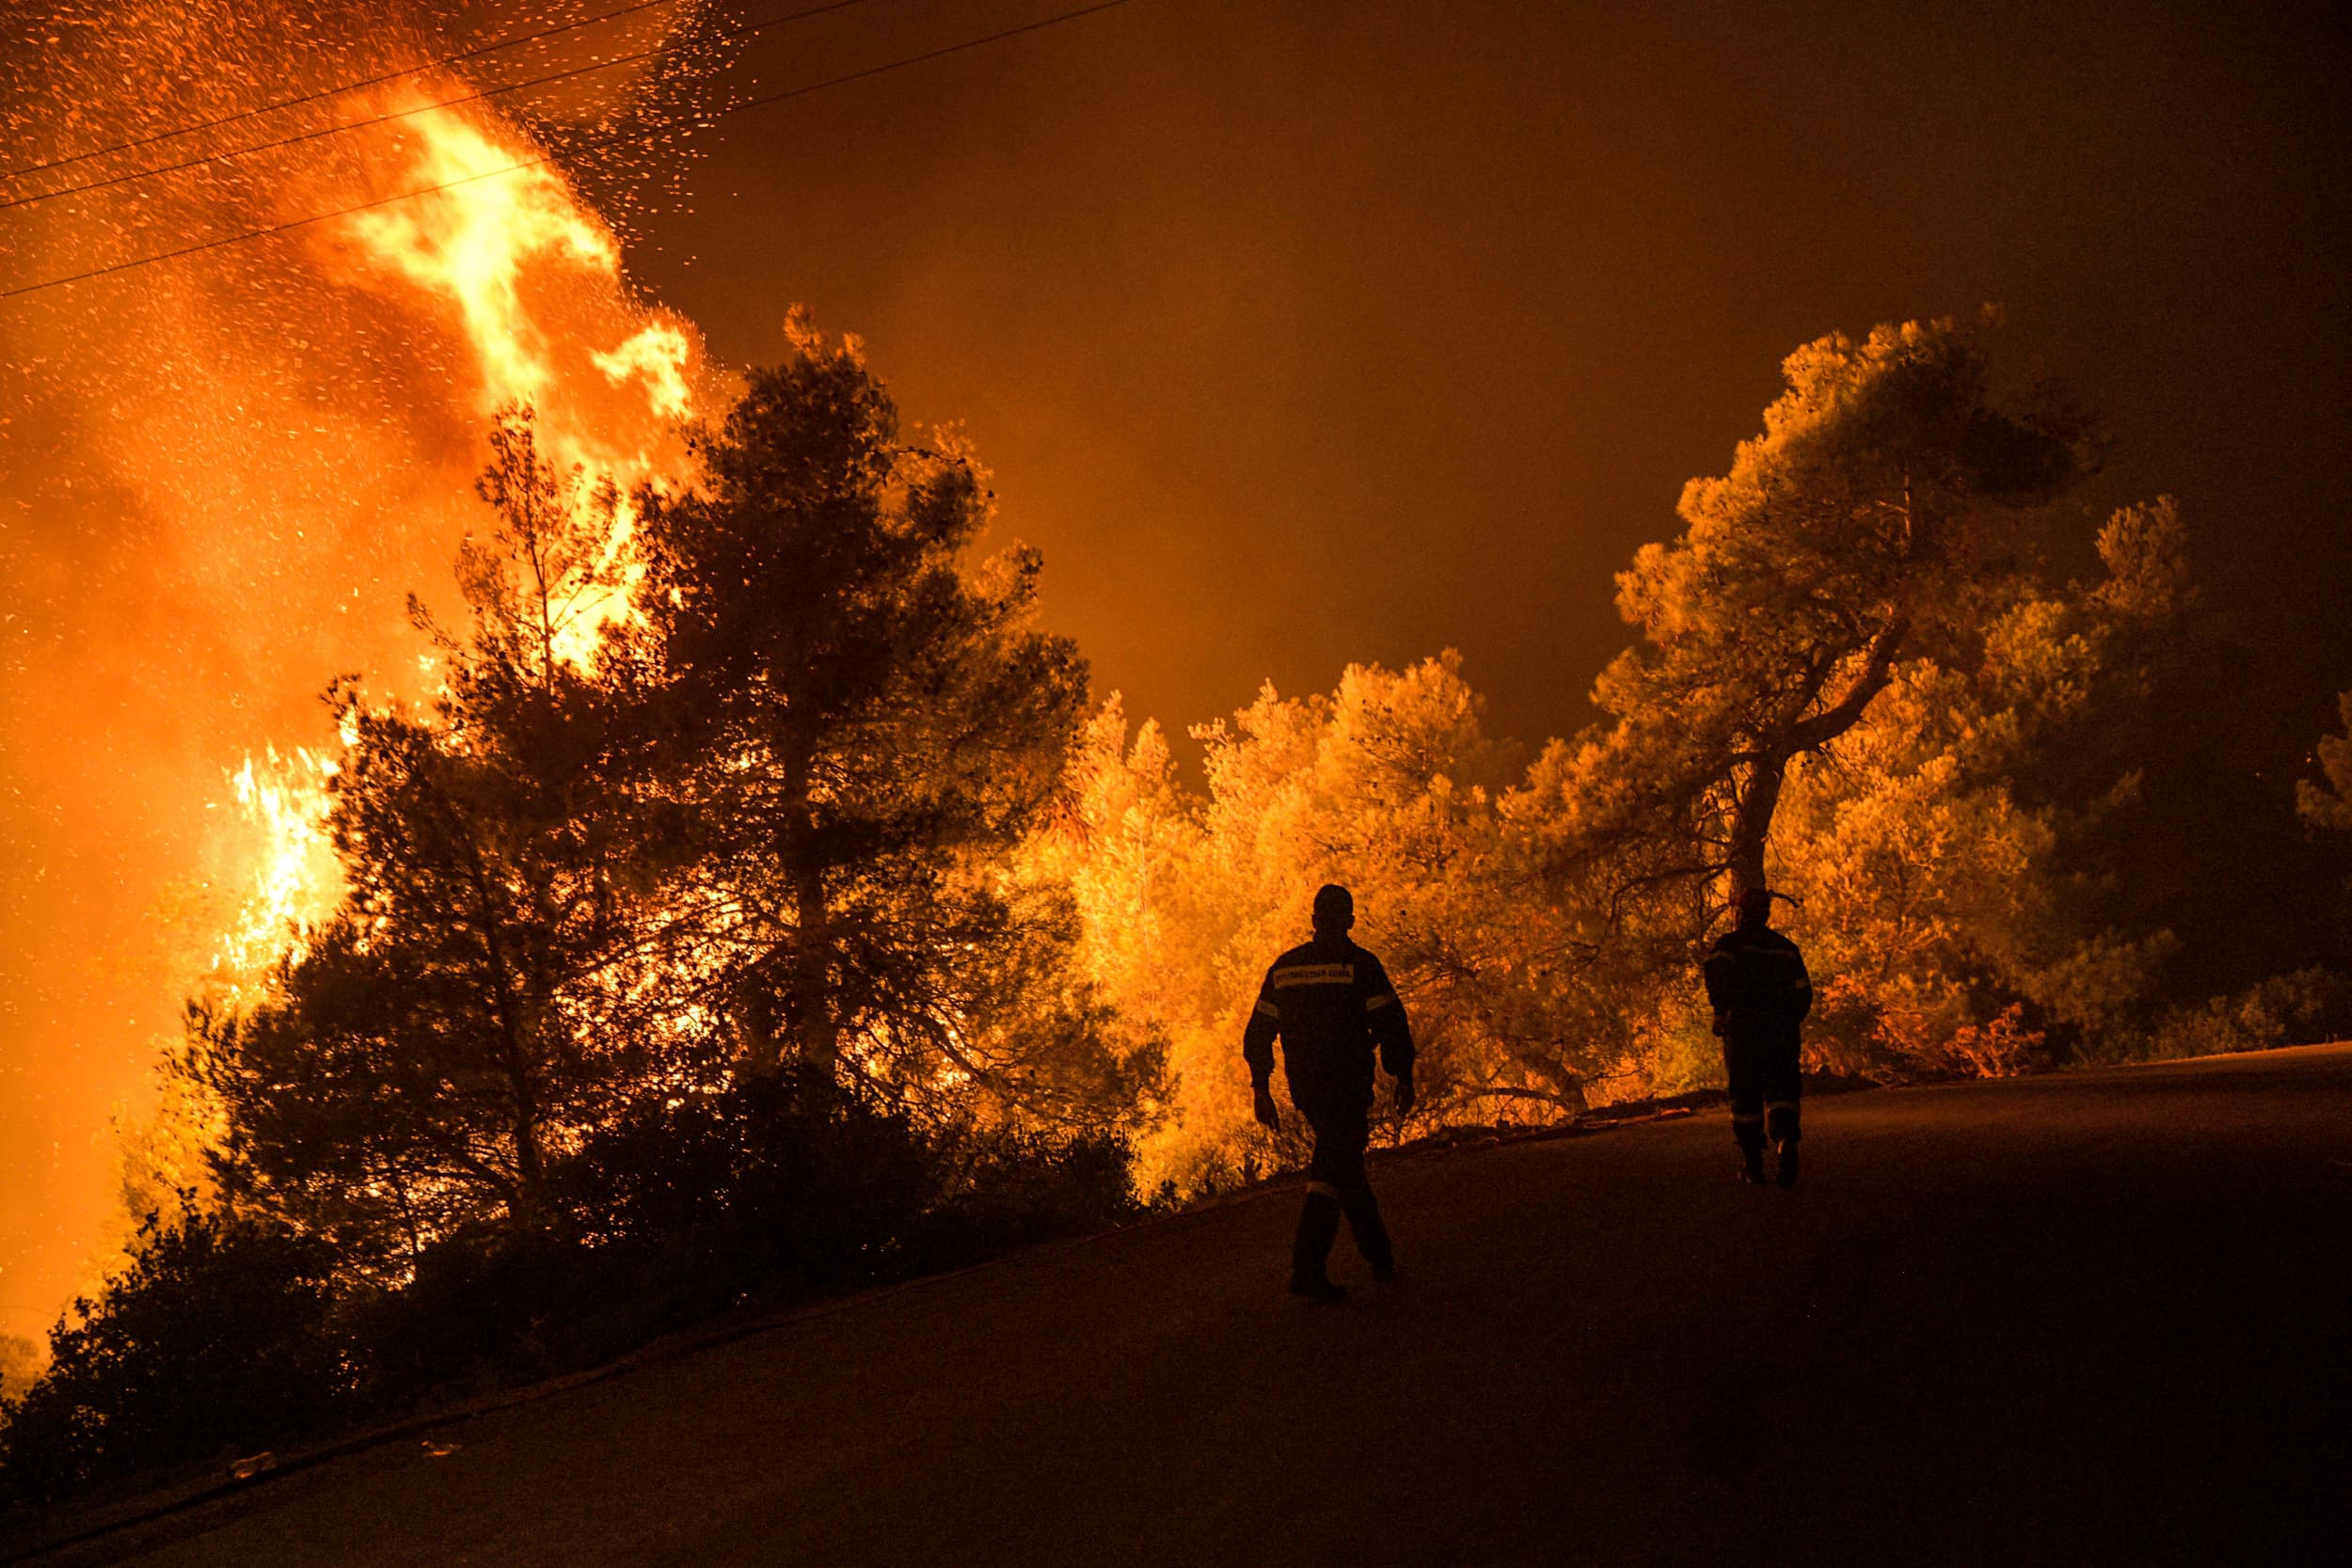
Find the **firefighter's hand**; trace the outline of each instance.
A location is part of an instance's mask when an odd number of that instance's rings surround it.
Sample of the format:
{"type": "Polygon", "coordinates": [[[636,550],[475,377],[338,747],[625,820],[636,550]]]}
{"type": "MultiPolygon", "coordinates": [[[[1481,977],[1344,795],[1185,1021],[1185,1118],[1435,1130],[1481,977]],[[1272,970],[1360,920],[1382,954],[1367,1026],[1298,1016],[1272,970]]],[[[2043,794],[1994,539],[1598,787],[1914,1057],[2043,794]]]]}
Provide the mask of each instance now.
{"type": "Polygon", "coordinates": [[[1416,1102],[1417,1095],[1413,1078],[1406,1076],[1396,1080],[1393,1091],[1393,1101],[1397,1114],[1401,1117],[1409,1114],[1416,1102]]]}
{"type": "Polygon", "coordinates": [[[1254,1086],[1254,1114],[1257,1121],[1270,1130],[1279,1130],[1280,1125],[1279,1114],[1269,1085],[1265,1084],[1259,1084],[1254,1086]]]}

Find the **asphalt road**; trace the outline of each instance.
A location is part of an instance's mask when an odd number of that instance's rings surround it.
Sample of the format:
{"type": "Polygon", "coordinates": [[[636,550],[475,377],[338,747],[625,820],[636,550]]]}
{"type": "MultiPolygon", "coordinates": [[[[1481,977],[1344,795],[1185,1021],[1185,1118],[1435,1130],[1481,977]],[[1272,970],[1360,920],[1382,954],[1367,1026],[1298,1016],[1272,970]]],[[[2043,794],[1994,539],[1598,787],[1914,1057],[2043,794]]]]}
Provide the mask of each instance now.
{"type": "Polygon", "coordinates": [[[1296,1189],[996,1263],[470,1420],[443,1432],[437,1458],[412,1439],[337,1461],[56,1560],[164,1564],[507,1565],[1764,1562],[2102,1564],[2342,1561],[2352,1549],[2352,1048],[2329,1047],[2190,1064],[1820,1099],[1809,1106],[1806,1180],[1794,1193],[1739,1187],[1722,1113],[1581,1137],[1402,1160],[1376,1171],[1408,1278],[1375,1292],[1343,1240],[1339,1274],[1359,1289],[1340,1307],[1296,1304],[1279,1291],[1296,1189]]]}

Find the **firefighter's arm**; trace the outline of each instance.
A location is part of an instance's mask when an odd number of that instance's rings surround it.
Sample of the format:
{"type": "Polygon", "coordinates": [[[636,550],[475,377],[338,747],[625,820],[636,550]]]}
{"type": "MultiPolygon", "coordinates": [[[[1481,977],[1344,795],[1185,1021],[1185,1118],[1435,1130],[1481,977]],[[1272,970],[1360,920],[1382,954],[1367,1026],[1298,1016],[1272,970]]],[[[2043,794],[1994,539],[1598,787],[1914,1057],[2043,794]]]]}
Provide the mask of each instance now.
{"type": "Polygon", "coordinates": [[[1243,1054],[1251,1075],[1253,1089],[1253,1110],[1256,1119],[1270,1128],[1279,1127],[1279,1113],[1271,1094],[1270,1080],[1274,1063],[1274,1048],[1279,1028],[1279,1008],[1274,997],[1273,973],[1270,969],[1257,997],[1244,1033],[1243,1054]]]}
{"type": "Polygon", "coordinates": [[[1790,1001],[1793,1022],[1801,1022],[1808,1015],[1814,1000],[1814,991],[1809,974],[1800,952],[1794,949],[1792,943],[1791,956],[1794,970],[1790,1001]]]}
{"type": "Polygon", "coordinates": [[[1378,1047],[1383,1067],[1396,1082],[1395,1100],[1400,1112],[1409,1111],[1416,1099],[1412,1074],[1416,1051],[1404,1006],[1383,969],[1375,960],[1368,966],[1363,997],[1367,1024],[1378,1047]]]}
{"type": "Polygon", "coordinates": [[[1702,974],[1712,1015],[1711,1032],[1719,1037],[1724,1032],[1724,1010],[1728,1001],[1730,958],[1718,949],[1711,952],[1702,964],[1702,974]]]}

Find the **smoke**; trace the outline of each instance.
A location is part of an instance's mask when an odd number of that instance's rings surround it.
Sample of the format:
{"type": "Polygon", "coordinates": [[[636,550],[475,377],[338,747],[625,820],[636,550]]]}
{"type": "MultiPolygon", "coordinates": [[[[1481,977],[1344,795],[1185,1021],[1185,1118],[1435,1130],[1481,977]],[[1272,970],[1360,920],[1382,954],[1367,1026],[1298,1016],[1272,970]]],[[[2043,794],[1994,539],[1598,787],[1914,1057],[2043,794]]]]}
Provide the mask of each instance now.
{"type": "Polygon", "coordinates": [[[530,8],[374,4],[256,8],[230,0],[79,0],[0,24],[0,117],[14,170],[380,75],[379,87],[0,182],[0,200],[332,126],[349,128],[256,154],[0,211],[0,287],[15,287],[370,202],[351,215],[0,302],[0,1326],[26,1333],[87,1276],[114,1196],[107,1115],[142,1093],[158,1039],[175,1037],[180,1003],[283,857],[286,821],[241,810],[231,779],[251,756],[332,743],[320,690],[346,671],[388,696],[418,696],[432,677],[403,603],[412,590],[448,612],[454,546],[485,515],[470,489],[490,414],[516,400],[537,404],[544,450],[628,483],[676,470],[679,417],[723,395],[691,325],[633,296],[621,272],[621,238],[559,165],[492,173],[586,138],[612,144],[598,184],[660,190],[644,171],[678,166],[679,139],[663,134],[723,62],[698,5],[672,4],[433,71],[407,69],[505,38],[620,8],[611,0],[530,8]],[[658,60],[490,102],[433,108],[451,98],[670,42],[658,60]]]}

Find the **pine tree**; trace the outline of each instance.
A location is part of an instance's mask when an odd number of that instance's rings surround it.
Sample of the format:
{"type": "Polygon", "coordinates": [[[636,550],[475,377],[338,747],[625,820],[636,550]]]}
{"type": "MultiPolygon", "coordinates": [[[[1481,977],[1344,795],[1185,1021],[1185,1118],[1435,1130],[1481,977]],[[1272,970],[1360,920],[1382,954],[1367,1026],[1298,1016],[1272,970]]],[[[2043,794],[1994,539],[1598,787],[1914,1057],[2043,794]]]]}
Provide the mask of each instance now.
{"type": "Polygon", "coordinates": [[[1795,352],[1783,364],[1788,389],[1766,410],[1764,434],[1740,444],[1727,476],[1692,481],[1681,497],[1682,536],[1645,546],[1618,581],[1620,612],[1645,639],[1613,663],[1595,686],[1595,702],[1616,721],[1579,768],[1597,804],[1595,847],[1660,834],[1683,841],[1661,864],[1640,864],[1633,877],[1725,874],[1734,884],[1764,885],[1773,816],[1791,761],[1825,750],[1859,721],[1905,656],[1940,653],[1975,625],[2025,562],[2022,514],[2057,495],[2085,468],[2082,424],[2060,410],[2015,404],[1994,393],[1978,325],[1942,320],[1877,327],[1863,341],[1834,334],[1795,352]]]}
{"type": "Polygon", "coordinates": [[[644,1069],[644,1031],[625,1020],[628,971],[643,937],[625,871],[631,815],[615,791],[611,693],[565,647],[587,647],[580,617],[612,595],[605,562],[615,498],[553,470],[537,456],[527,414],[501,420],[482,490],[496,521],[490,539],[466,545],[459,569],[472,625],[462,641],[416,613],[444,652],[445,687],[425,713],[368,705],[348,680],[329,690],[346,745],[331,787],[330,832],[347,883],[341,908],[281,961],[266,997],[246,1013],[196,1012],[194,1068],[221,1098],[230,1129],[220,1163],[228,1193],[295,1214],[362,1267],[400,1270],[427,1243],[477,1215],[499,1212],[533,1227],[551,1220],[550,1169],[644,1069]]]}
{"type": "Polygon", "coordinates": [[[1108,1103],[1128,1092],[1066,961],[1073,922],[1066,898],[1017,886],[1003,861],[1054,806],[1084,701],[1085,668],[1070,641],[1031,629],[1040,558],[1018,546],[974,567],[963,559],[992,515],[981,469],[950,436],[923,448],[902,440],[896,409],[850,341],[829,345],[796,324],[792,357],[755,374],[723,426],[701,442],[691,488],[645,497],[637,533],[645,560],[644,625],[634,642],[645,704],[659,714],[666,790],[686,829],[671,895],[714,911],[714,967],[748,1067],[758,1072],[789,1059],[818,1074],[913,1101],[961,1085],[1035,1108],[1087,1100],[1065,1071],[1074,1050],[1093,1063],[1108,1103]]]}

